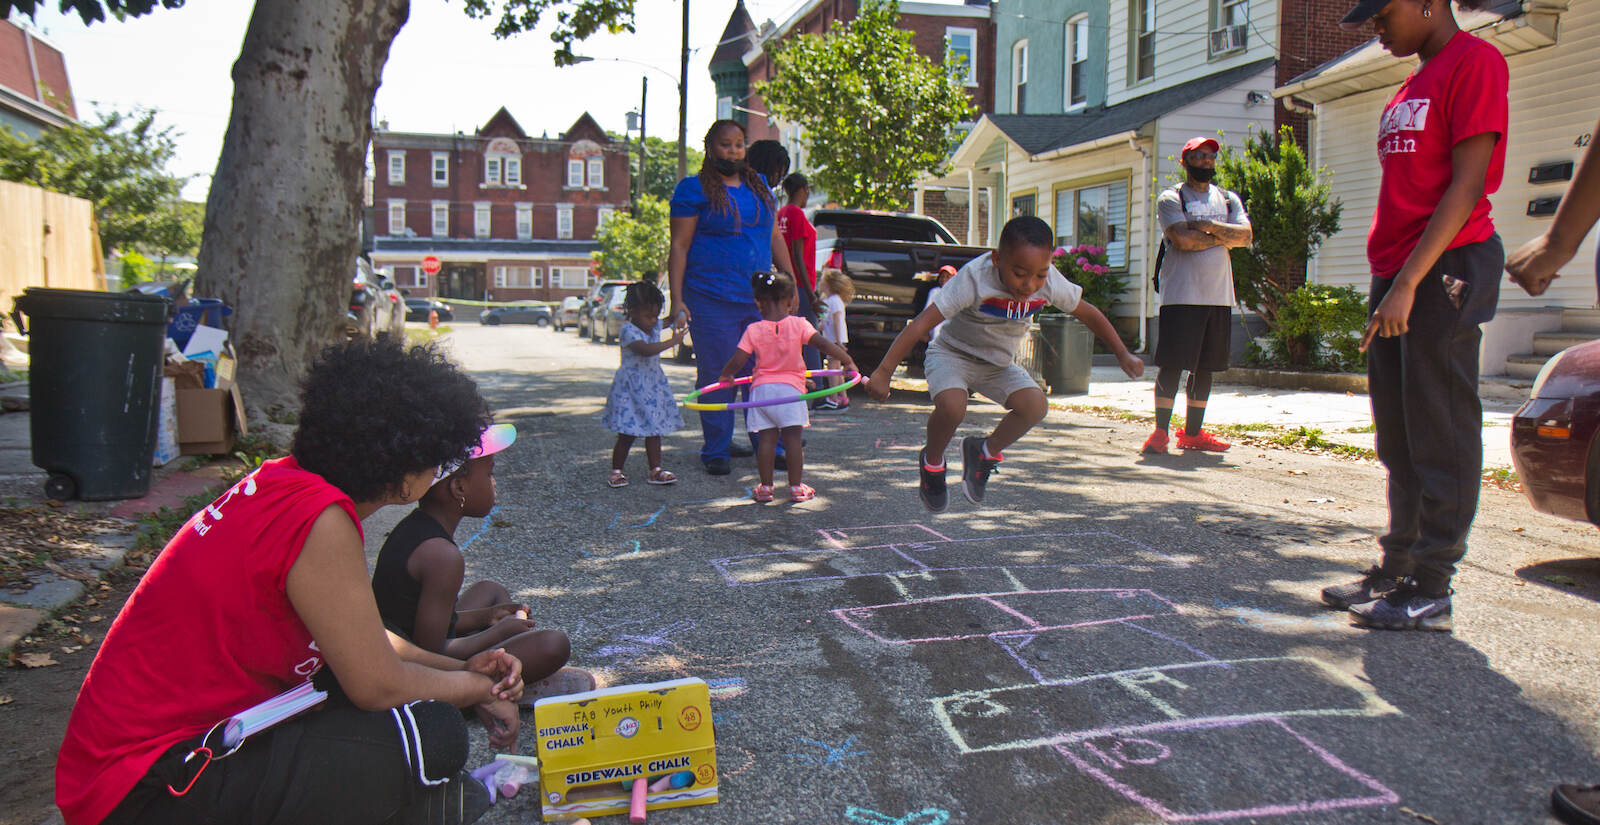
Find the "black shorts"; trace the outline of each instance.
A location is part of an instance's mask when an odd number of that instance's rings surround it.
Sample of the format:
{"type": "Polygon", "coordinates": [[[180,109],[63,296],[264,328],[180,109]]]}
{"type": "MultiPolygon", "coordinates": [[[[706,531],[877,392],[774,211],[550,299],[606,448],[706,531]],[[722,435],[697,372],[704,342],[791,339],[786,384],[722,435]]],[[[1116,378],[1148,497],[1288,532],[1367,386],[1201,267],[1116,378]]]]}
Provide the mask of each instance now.
{"type": "Polygon", "coordinates": [[[1164,368],[1168,367],[1192,370],[1224,371],[1229,367],[1231,334],[1231,308],[1222,306],[1177,304],[1162,306],[1160,310],[1155,365],[1164,368]]]}

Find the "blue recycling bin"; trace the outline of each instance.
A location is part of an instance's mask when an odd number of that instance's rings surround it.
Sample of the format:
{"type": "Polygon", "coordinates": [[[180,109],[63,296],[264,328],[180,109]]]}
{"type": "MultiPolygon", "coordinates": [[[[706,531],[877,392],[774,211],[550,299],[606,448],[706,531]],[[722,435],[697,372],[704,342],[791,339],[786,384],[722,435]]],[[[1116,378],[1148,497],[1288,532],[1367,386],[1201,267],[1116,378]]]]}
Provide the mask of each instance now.
{"type": "Polygon", "coordinates": [[[188,304],[176,309],[172,319],[167,326],[167,337],[172,339],[180,350],[185,347],[197,326],[203,325],[220,328],[224,317],[232,314],[233,310],[220,299],[208,298],[195,298],[188,304]]]}

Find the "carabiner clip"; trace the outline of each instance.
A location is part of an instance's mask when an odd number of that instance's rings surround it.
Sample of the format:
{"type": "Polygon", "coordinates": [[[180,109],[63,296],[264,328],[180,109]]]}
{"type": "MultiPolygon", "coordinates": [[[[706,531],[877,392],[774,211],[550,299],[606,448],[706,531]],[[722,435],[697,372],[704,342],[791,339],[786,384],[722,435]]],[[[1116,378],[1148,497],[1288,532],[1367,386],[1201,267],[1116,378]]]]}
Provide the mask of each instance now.
{"type": "Polygon", "coordinates": [[[209,747],[201,746],[190,752],[184,759],[185,766],[198,755],[203,755],[205,761],[195,773],[183,790],[178,790],[169,784],[168,789],[173,796],[180,797],[187,794],[213,759],[213,752],[209,747]]]}

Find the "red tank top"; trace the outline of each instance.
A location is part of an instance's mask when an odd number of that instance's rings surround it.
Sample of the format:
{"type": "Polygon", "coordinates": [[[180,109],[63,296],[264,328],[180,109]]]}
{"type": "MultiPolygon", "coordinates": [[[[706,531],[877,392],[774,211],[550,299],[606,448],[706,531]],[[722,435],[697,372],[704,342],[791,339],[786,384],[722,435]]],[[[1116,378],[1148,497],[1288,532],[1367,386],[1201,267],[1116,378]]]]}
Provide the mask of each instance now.
{"type": "Polygon", "coordinates": [[[192,517],[161,552],[111,626],[77,697],[56,766],[56,801],[68,825],[97,825],[115,808],[163,752],[176,743],[204,732],[218,721],[269,698],[307,679],[322,666],[321,654],[287,598],[286,581],[314,522],[330,505],[342,507],[361,530],[351,499],[319,476],[304,470],[291,457],[269,461],[192,517]]]}

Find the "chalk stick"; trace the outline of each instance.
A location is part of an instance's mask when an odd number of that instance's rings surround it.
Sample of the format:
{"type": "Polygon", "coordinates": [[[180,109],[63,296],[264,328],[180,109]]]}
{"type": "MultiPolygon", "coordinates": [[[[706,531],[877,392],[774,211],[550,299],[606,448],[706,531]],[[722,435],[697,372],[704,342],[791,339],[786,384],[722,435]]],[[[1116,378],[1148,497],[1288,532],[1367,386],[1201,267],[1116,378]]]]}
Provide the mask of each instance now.
{"type": "Polygon", "coordinates": [[[646,820],[646,797],[648,786],[642,781],[634,781],[632,789],[632,794],[629,812],[629,819],[630,825],[642,825],[646,820]]]}

